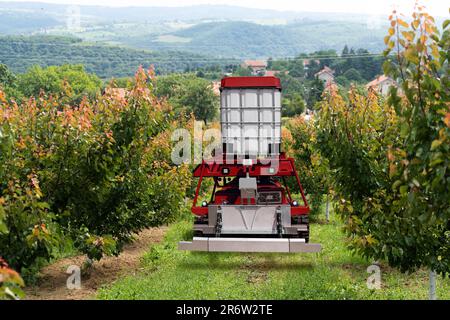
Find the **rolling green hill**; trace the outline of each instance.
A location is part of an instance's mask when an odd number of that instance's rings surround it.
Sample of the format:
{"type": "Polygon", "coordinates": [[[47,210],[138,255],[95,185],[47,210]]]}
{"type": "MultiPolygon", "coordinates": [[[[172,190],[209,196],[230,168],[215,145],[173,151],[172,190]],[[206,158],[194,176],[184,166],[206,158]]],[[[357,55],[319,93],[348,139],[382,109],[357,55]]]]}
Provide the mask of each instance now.
{"type": "MultiPolygon", "coordinates": [[[[203,5],[179,7],[115,7],[82,5],[77,7],[80,13],[80,29],[67,28],[66,22],[70,14],[70,6],[59,4],[20,2],[0,2],[0,35],[35,34],[74,36],[90,42],[100,42],[112,45],[123,45],[139,49],[171,51],[178,50],[203,55],[208,54],[215,57],[232,57],[242,59],[291,57],[299,54],[331,49],[341,51],[346,44],[351,48],[365,48],[374,53],[382,52],[385,46],[383,41],[388,25],[387,16],[343,13],[281,11],[222,5],[203,5]]],[[[437,25],[442,25],[443,17],[436,17],[437,25]]],[[[386,7],[386,15],[390,11],[386,7]]]]}
{"type": "Polygon", "coordinates": [[[285,57],[327,49],[342,50],[345,44],[355,48],[366,48],[372,52],[381,52],[384,48],[383,40],[386,28],[387,18],[382,16],[374,16],[340,13],[323,13],[265,10],[223,5],[206,5],[179,7],[122,7],[79,6],[80,18],[80,29],[67,29],[66,22],[70,12],[70,6],[59,4],[16,2],[0,2],[0,35],[39,34],[77,37],[90,42],[100,42],[112,45],[123,45],[140,49],[169,51],[179,50],[203,55],[207,54],[217,57],[252,58],[285,57]]]}
{"type": "Polygon", "coordinates": [[[12,71],[19,73],[25,72],[32,65],[46,66],[68,64],[83,64],[87,72],[92,72],[103,78],[131,76],[141,64],[146,68],[153,64],[157,73],[179,72],[189,68],[203,67],[213,65],[223,65],[234,62],[230,60],[220,60],[203,55],[188,53],[174,50],[153,52],[98,44],[90,44],[76,38],[49,36],[9,36],[0,38],[0,63],[6,64],[12,71]]]}
{"type": "Polygon", "coordinates": [[[385,34],[384,29],[369,29],[368,24],[353,22],[304,20],[299,22],[282,25],[263,25],[249,22],[235,21],[202,23],[191,27],[163,35],[150,35],[142,37],[131,37],[125,40],[130,46],[159,50],[177,49],[197,53],[203,53],[221,57],[248,58],[281,57],[294,56],[306,52],[311,52],[328,49],[342,50],[345,44],[356,48],[363,47],[372,52],[381,52],[384,48],[383,38],[385,34]]]}

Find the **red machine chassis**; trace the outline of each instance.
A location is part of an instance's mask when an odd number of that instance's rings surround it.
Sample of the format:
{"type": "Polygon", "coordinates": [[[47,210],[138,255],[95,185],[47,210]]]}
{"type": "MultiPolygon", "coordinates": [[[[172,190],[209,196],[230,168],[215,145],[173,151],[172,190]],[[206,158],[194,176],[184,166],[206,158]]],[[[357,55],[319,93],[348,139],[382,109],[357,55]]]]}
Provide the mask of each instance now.
{"type": "Polygon", "coordinates": [[[197,206],[200,189],[204,178],[210,177],[214,178],[214,183],[213,196],[218,186],[218,178],[239,177],[245,177],[248,171],[249,177],[280,177],[282,178],[289,203],[293,202],[289,188],[286,182],[286,177],[295,177],[302,197],[303,205],[291,206],[291,216],[308,215],[310,210],[298,175],[295,169],[293,158],[287,158],[283,152],[280,156],[271,160],[265,158],[263,162],[259,160],[255,163],[249,166],[242,164],[242,160],[234,159],[223,159],[222,164],[215,161],[204,161],[195,168],[193,172],[194,177],[199,178],[194,197],[193,204],[191,209],[192,213],[198,216],[203,216],[208,214],[208,207],[197,206]],[[225,175],[224,171],[228,172],[225,175]]]}

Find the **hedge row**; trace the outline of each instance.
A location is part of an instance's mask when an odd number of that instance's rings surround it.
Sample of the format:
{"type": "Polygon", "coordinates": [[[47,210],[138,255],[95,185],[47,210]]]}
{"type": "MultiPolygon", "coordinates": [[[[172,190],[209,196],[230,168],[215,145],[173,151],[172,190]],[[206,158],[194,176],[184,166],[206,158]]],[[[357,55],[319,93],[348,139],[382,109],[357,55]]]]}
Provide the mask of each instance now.
{"type": "Polygon", "coordinates": [[[130,240],[133,233],[147,227],[157,226],[175,219],[183,205],[186,191],[191,182],[188,167],[171,164],[171,132],[178,124],[170,106],[152,93],[151,74],[141,70],[137,71],[134,87],[124,96],[113,92],[90,100],[86,98],[76,107],[65,104],[64,91],[58,96],[48,96],[43,93],[19,105],[8,101],[0,90],[0,254],[10,265],[24,276],[34,273],[41,261],[48,261],[68,241],[91,259],[99,259],[105,254],[118,254],[123,244],[130,240]]]}

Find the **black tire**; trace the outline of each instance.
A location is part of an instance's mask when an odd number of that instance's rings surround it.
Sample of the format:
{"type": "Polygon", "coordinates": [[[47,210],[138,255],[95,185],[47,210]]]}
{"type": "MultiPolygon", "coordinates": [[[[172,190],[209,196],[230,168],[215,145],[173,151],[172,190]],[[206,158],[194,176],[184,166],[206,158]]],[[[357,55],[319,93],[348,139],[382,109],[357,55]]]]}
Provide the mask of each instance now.
{"type": "MultiPolygon", "coordinates": [[[[302,237],[304,238],[306,243],[309,243],[309,239],[310,231],[309,222],[307,222],[307,231],[300,232],[302,233],[302,237]]],[[[307,216],[306,218],[308,218],[307,216]]]]}
{"type": "Polygon", "coordinates": [[[302,232],[300,238],[301,238],[305,239],[305,243],[309,243],[309,231],[307,232],[302,232]]]}
{"type": "Polygon", "coordinates": [[[301,238],[305,239],[305,243],[309,243],[309,230],[310,232],[309,225],[309,217],[304,215],[300,215],[302,216],[297,216],[292,218],[292,223],[298,225],[305,225],[307,226],[307,230],[305,231],[299,231],[298,234],[293,236],[295,238],[301,238]]]}

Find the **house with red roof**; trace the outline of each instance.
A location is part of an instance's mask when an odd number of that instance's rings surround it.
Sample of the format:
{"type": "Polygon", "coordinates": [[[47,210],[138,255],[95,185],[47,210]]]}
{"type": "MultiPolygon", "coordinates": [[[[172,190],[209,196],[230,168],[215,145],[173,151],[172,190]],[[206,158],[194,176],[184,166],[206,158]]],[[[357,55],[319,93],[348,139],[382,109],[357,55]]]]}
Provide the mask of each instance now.
{"type": "Polygon", "coordinates": [[[280,74],[288,75],[289,73],[289,71],[285,70],[287,71],[271,70],[266,70],[265,74],[263,75],[268,76],[273,76],[275,77],[280,74]]]}
{"type": "Polygon", "coordinates": [[[279,72],[280,71],[270,70],[266,70],[265,75],[266,76],[276,76],[279,72]]]}
{"type": "Polygon", "coordinates": [[[267,61],[263,60],[246,60],[242,63],[241,67],[244,68],[249,68],[252,70],[252,74],[255,75],[261,74],[265,74],[267,67],[267,61]]]}
{"type": "Polygon", "coordinates": [[[397,85],[396,81],[391,78],[384,75],[380,75],[382,76],[379,76],[375,79],[367,84],[366,87],[367,89],[371,89],[385,96],[389,93],[390,88],[393,86],[397,86],[397,85]]]}
{"type": "Polygon", "coordinates": [[[321,80],[327,85],[331,83],[334,83],[334,75],[335,71],[330,68],[326,66],[322,69],[322,70],[315,74],[315,76],[321,80]]]}

